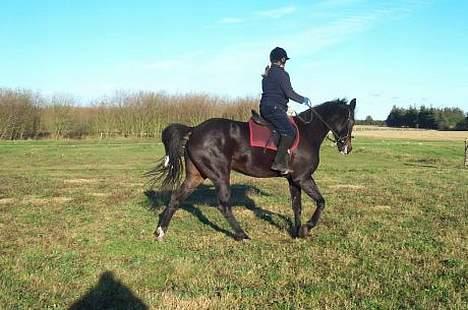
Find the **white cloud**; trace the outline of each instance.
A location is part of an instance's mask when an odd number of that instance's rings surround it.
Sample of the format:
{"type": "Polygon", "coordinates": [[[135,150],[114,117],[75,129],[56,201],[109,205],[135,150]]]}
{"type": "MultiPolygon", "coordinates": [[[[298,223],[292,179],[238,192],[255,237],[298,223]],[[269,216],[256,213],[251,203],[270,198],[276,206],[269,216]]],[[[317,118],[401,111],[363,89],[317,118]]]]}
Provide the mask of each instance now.
{"type": "Polygon", "coordinates": [[[278,38],[266,38],[260,41],[244,42],[218,50],[213,54],[209,52],[205,53],[199,52],[210,57],[194,57],[193,54],[185,56],[179,56],[172,59],[163,59],[153,63],[140,64],[140,68],[146,72],[134,75],[138,77],[145,76],[145,82],[138,78],[139,83],[154,88],[171,92],[199,91],[222,95],[228,95],[235,96],[241,94],[256,96],[261,93],[260,77],[264,67],[268,62],[268,54],[273,46],[284,46],[293,56],[309,55],[322,49],[339,43],[346,40],[352,35],[367,28],[376,19],[371,16],[353,16],[321,26],[311,27],[299,33],[278,38]]]}
{"type": "Polygon", "coordinates": [[[257,15],[265,17],[274,18],[280,18],[284,16],[292,14],[296,11],[296,7],[292,6],[286,6],[288,7],[283,7],[275,9],[262,11],[257,12],[257,15]]]}
{"type": "MultiPolygon", "coordinates": [[[[386,18],[392,16],[400,9],[399,7],[389,8],[378,7],[361,14],[351,14],[320,25],[310,26],[295,34],[288,33],[281,36],[267,37],[261,39],[238,43],[211,51],[199,51],[151,62],[139,63],[120,70],[120,74],[115,75],[115,83],[119,83],[118,76],[124,76],[127,87],[138,89],[142,88],[172,92],[187,92],[191,91],[233,96],[242,95],[258,95],[261,91],[260,77],[264,67],[268,62],[268,54],[274,46],[284,46],[292,56],[305,58],[328,47],[340,44],[351,38],[355,35],[372,27],[377,23],[385,22],[386,18]]],[[[296,74],[306,70],[310,64],[302,63],[296,73],[294,82],[298,90],[306,89],[310,86],[307,78],[296,74]]],[[[269,13],[264,16],[278,16],[279,13],[269,13]]],[[[323,89],[322,96],[328,96],[323,89]]]]}
{"type": "MultiPolygon", "coordinates": [[[[283,7],[275,9],[270,10],[260,11],[253,14],[257,16],[257,20],[260,16],[260,18],[280,18],[284,16],[289,15],[295,12],[296,11],[296,7],[292,6],[286,6],[288,7],[283,7]]],[[[225,17],[218,20],[218,23],[223,24],[237,24],[244,23],[248,21],[252,21],[256,19],[255,16],[247,16],[243,18],[235,17],[225,17]]]]}

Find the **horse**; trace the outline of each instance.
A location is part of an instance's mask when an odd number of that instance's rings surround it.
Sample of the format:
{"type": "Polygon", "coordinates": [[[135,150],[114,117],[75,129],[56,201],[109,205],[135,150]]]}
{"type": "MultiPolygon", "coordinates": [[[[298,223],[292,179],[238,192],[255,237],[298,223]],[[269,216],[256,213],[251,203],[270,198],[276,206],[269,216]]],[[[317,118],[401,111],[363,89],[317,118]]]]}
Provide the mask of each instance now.
{"type": "Polygon", "coordinates": [[[170,202],[160,215],[154,234],[157,240],[163,240],[167,232],[171,219],[183,201],[201,184],[207,179],[211,180],[217,192],[218,208],[234,231],[234,240],[243,241],[251,239],[242,228],[232,212],[230,201],[230,175],[232,170],[251,177],[262,178],[284,177],[288,180],[292,207],[294,214],[294,224],[291,235],[295,238],[305,238],[317,224],[325,207],[325,201],[312,176],[319,165],[319,153],[321,145],[330,132],[333,134],[338,151],[347,156],[352,150],[352,136],[356,99],[352,99],[348,105],[347,99],[335,99],[307,109],[294,117],[300,137],[299,145],[290,159],[289,165],[293,171],[285,176],[270,169],[276,152],[257,147],[251,147],[249,143],[249,123],[220,118],[209,119],[194,127],[178,124],[171,124],[162,131],[162,139],[166,154],[153,169],[147,172],[153,184],[158,183],[164,188],[169,188],[171,193],[170,202]],[[302,190],[316,202],[316,208],[312,216],[305,224],[301,224],[301,194],[302,190]],[[185,178],[182,182],[184,168],[185,166],[185,178]]]}

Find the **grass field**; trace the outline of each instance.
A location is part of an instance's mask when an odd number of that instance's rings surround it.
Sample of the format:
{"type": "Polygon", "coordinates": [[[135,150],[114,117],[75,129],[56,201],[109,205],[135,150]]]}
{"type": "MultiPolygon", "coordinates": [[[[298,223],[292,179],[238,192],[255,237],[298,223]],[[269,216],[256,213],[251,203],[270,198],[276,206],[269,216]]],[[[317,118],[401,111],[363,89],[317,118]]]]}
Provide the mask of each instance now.
{"type": "MultiPolygon", "coordinates": [[[[188,200],[174,217],[165,242],[153,241],[152,232],[165,199],[158,196],[151,201],[144,195],[145,181],[142,175],[163,153],[162,145],[148,140],[72,141],[36,141],[0,142],[0,309],[28,309],[82,307],[109,305],[113,308],[213,309],[258,308],[293,309],[397,309],[466,309],[468,305],[467,278],[468,238],[468,169],[463,169],[463,141],[420,141],[356,136],[352,155],[343,158],[328,143],[322,147],[322,161],[315,178],[328,203],[321,221],[307,240],[292,240],[288,232],[292,217],[286,181],[281,179],[255,179],[237,175],[232,178],[234,212],[252,240],[245,243],[236,242],[230,236],[228,225],[214,206],[216,200],[213,188],[208,182],[188,200]]],[[[303,195],[304,218],[309,218],[315,205],[303,195]]]]}

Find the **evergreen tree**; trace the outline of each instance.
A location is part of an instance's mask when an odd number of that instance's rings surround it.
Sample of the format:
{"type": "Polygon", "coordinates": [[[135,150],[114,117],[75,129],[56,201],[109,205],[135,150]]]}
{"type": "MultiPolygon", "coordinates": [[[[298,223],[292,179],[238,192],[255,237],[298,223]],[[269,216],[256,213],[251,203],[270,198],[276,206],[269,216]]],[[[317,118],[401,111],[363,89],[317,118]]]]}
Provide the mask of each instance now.
{"type": "Polygon", "coordinates": [[[407,123],[408,121],[407,126],[413,128],[418,128],[419,126],[418,111],[416,107],[417,106],[410,106],[406,113],[407,123]]]}
{"type": "Polygon", "coordinates": [[[403,113],[403,109],[398,108],[395,106],[394,105],[386,121],[387,126],[394,127],[398,127],[402,126],[403,113]]]}
{"type": "Polygon", "coordinates": [[[457,129],[464,128],[466,120],[465,121],[466,116],[462,110],[458,108],[449,108],[437,109],[432,107],[428,108],[423,105],[417,109],[416,106],[411,106],[407,109],[394,106],[387,118],[386,122],[387,126],[394,127],[403,127],[420,128],[444,130],[457,129]]]}

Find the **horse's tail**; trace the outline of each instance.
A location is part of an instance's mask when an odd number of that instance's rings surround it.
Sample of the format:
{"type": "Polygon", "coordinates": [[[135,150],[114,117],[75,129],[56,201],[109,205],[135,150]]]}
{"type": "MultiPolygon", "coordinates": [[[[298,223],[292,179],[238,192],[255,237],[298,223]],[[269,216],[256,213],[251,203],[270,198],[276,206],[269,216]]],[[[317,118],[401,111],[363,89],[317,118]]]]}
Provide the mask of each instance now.
{"type": "Polygon", "coordinates": [[[165,149],[165,156],[157,164],[154,168],[146,173],[145,176],[150,177],[150,182],[153,186],[160,183],[161,189],[172,190],[179,186],[182,178],[183,167],[184,167],[182,158],[184,155],[185,145],[189,138],[193,128],[182,124],[171,124],[164,129],[162,133],[162,139],[165,149]]]}

